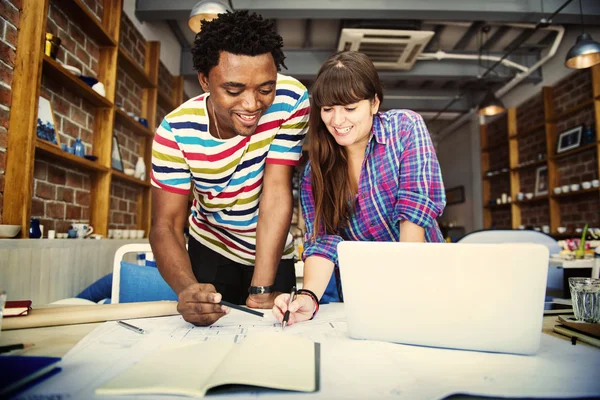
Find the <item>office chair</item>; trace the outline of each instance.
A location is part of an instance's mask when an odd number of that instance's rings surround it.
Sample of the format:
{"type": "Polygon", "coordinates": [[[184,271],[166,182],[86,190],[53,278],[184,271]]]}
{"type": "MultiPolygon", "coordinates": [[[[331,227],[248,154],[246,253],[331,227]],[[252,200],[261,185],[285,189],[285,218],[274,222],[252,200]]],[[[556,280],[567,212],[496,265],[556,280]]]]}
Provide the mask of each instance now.
{"type": "Polygon", "coordinates": [[[135,252],[152,253],[151,244],[139,244],[137,243],[124,245],[118,249],[115,255],[113,266],[113,278],[111,299],[111,303],[142,302],[148,301],[171,300],[178,300],[177,295],[164,280],[156,267],[148,266],[142,266],[124,261],[123,259],[126,254],[135,252]]]}

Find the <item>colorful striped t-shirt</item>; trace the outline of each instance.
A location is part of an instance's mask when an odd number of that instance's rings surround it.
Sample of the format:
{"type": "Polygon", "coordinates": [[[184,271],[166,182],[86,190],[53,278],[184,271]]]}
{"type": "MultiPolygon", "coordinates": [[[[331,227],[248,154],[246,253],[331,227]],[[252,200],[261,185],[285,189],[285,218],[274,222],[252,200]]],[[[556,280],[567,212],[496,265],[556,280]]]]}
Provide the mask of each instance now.
{"type": "MultiPolygon", "coordinates": [[[[191,188],[194,195],[189,222],[191,236],[207,247],[236,262],[246,265],[255,265],[256,230],[265,163],[281,164],[293,166],[297,165],[301,156],[302,144],[308,127],[309,105],[307,90],[300,82],[293,78],[278,73],[275,100],[261,118],[254,134],[248,137],[238,136],[223,141],[210,135],[206,101],[210,94],[206,93],[191,99],[166,116],[156,131],[152,153],[152,185],[174,193],[187,194],[191,188]]],[[[292,236],[288,234],[283,258],[293,258],[292,236]]]]}

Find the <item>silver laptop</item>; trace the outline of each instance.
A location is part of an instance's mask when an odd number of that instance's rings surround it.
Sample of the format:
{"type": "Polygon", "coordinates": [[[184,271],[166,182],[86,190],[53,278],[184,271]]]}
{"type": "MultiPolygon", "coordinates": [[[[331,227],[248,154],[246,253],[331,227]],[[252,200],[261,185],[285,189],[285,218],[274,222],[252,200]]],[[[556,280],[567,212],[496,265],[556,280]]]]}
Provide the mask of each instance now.
{"type": "Polygon", "coordinates": [[[549,254],[545,246],[533,244],[458,244],[436,243],[350,242],[344,241],[338,245],[339,263],[349,333],[352,338],[377,340],[436,347],[520,354],[535,354],[540,345],[549,254]]]}

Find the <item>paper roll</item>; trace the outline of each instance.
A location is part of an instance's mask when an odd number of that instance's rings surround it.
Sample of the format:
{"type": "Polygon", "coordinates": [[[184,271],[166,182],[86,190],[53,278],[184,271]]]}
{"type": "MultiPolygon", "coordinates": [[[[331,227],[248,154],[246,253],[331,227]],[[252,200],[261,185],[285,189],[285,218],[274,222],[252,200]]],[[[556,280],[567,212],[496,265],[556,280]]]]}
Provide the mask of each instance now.
{"type": "Polygon", "coordinates": [[[128,319],[177,315],[177,302],[173,301],[157,301],[155,302],[125,303],[78,306],[56,306],[44,308],[32,309],[27,316],[8,318],[4,318],[2,322],[2,330],[10,330],[28,328],[78,324],[124,319],[128,319]]]}

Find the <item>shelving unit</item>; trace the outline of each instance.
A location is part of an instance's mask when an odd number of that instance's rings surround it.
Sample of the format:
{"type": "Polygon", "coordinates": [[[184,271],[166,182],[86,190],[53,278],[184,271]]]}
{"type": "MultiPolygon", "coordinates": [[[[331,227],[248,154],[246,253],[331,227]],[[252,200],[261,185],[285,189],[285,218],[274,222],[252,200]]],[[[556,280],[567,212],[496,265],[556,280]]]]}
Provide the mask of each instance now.
{"type": "MultiPolygon", "coordinates": [[[[482,178],[484,224],[484,228],[491,228],[494,224],[492,211],[510,207],[512,229],[517,229],[522,223],[527,214],[522,214],[522,207],[528,207],[526,211],[536,210],[545,214],[553,236],[560,238],[577,236],[575,232],[557,233],[557,228],[564,225],[561,214],[561,205],[563,201],[587,199],[591,196],[597,196],[600,202],[600,188],[581,189],[573,192],[554,194],[553,189],[559,185],[561,162],[564,169],[565,159],[588,152],[593,152],[597,161],[597,169],[594,173],[596,178],[600,177],[600,64],[583,73],[591,74],[591,94],[559,113],[555,112],[553,99],[555,87],[544,87],[541,96],[544,120],[518,132],[518,109],[514,108],[508,110],[506,125],[508,143],[504,144],[508,149],[508,162],[510,166],[510,195],[514,201],[510,204],[489,204],[492,197],[492,187],[496,181],[492,178],[505,176],[501,174],[482,178]],[[594,124],[596,135],[595,141],[560,154],[555,153],[559,133],[556,125],[589,107],[593,109],[594,124]],[[547,166],[547,188],[549,194],[536,196],[531,199],[516,201],[517,195],[521,191],[521,178],[532,180],[533,170],[547,166]],[[544,159],[522,165],[518,164],[529,160],[521,160],[519,143],[533,134],[543,134],[545,141],[544,159]]],[[[481,158],[482,172],[490,169],[490,156],[492,151],[502,149],[502,145],[488,146],[488,125],[483,125],[480,130],[481,140],[481,158]]],[[[600,223],[600,217],[590,223],[600,223]]],[[[525,145],[532,146],[530,142],[525,145]]]]}
{"type": "MultiPolygon", "coordinates": [[[[158,74],[160,42],[146,42],[145,65],[140,67],[119,45],[123,0],[103,0],[103,17],[99,21],[81,0],[53,0],[53,4],[58,7],[86,34],[99,45],[98,64],[98,80],[104,84],[106,93],[104,98],[82,81],[70,73],[57,61],[44,55],[44,45],[50,0],[22,0],[20,31],[17,41],[17,50],[12,88],[12,104],[10,116],[11,135],[9,135],[4,200],[3,223],[21,225],[21,237],[27,237],[33,193],[33,171],[36,158],[51,159],[59,165],[89,172],[91,187],[90,223],[96,232],[105,236],[108,231],[112,182],[123,182],[140,190],[137,199],[137,229],[144,229],[148,233],[150,226],[150,188],[151,148],[156,122],[156,110],[158,98],[158,74]],[[36,137],[37,111],[42,75],[46,75],[68,91],[90,103],[94,109],[92,153],[98,160],[93,161],[65,152],[57,146],[36,137]],[[115,121],[134,133],[138,140],[139,154],[146,162],[146,180],[141,180],[111,168],[112,139],[115,121]],[[141,117],[147,119],[149,127],[143,126],[114,104],[118,78],[117,71],[119,66],[143,88],[141,117]]],[[[183,101],[183,80],[176,76],[178,84],[170,95],[162,94],[173,106],[183,101]]]]}

